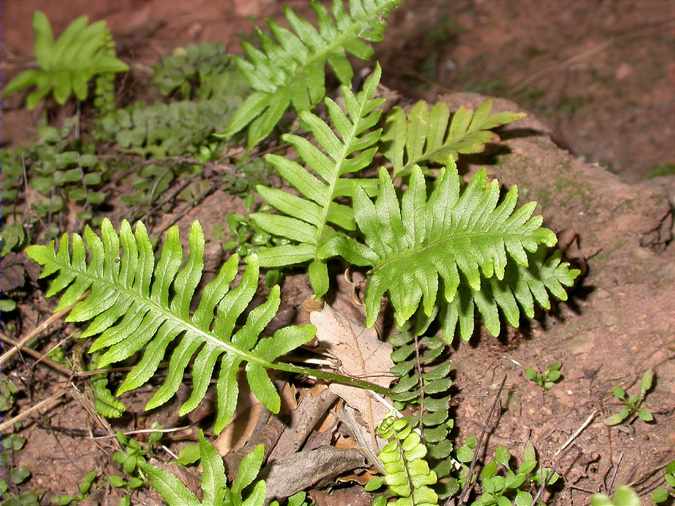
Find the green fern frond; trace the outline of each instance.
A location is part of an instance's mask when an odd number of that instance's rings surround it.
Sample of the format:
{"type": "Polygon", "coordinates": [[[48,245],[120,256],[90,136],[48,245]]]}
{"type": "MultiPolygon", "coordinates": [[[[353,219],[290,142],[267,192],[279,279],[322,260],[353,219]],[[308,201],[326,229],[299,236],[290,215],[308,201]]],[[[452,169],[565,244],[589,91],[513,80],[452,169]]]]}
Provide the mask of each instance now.
{"type": "MultiPolygon", "coordinates": [[[[467,286],[476,291],[481,290],[481,278],[504,280],[507,265],[511,260],[523,266],[528,266],[527,252],[535,252],[540,244],[551,246],[556,243],[555,233],[541,226],[543,218],[533,215],[536,203],[531,202],[516,210],[517,188],[513,186],[500,202],[500,188],[496,180],[488,183],[485,171],[478,171],[466,188],[460,189],[460,177],[452,161],[436,183],[428,199],[425,180],[419,167],[413,168],[408,188],[399,201],[389,175],[383,168],[380,172],[380,193],[374,203],[360,188],[354,196],[355,218],[367,244],[361,255],[364,261],[375,258],[369,278],[365,302],[368,326],[372,326],[378,314],[382,296],[388,292],[395,311],[396,322],[401,326],[416,312],[421,303],[424,313],[429,317],[436,308],[439,276],[443,282],[444,298],[449,304],[456,300],[459,287],[467,286]]],[[[353,241],[342,250],[357,254],[353,241]]]]}
{"type": "Polygon", "coordinates": [[[33,27],[35,39],[34,54],[39,68],[24,71],[7,84],[3,92],[3,97],[30,87],[36,87],[27,97],[27,108],[32,109],[44,98],[52,93],[57,103],[63,105],[73,93],[79,101],[85,100],[88,95],[88,83],[95,76],[102,74],[111,74],[128,71],[128,66],[117,58],[110,45],[111,35],[104,20],[89,24],[86,16],[79,17],[68,26],[58,39],[54,40],[51,26],[45,14],[37,10],[33,17],[33,27]]]}
{"type": "Polygon", "coordinates": [[[393,506],[433,506],[438,504],[438,495],[429,487],[437,483],[437,475],[430,469],[425,457],[427,453],[427,449],[421,441],[420,436],[406,419],[396,419],[391,417],[384,420],[378,428],[378,435],[390,441],[381,450],[379,456],[383,464],[385,472],[384,480],[388,487],[388,491],[397,499],[386,502],[380,498],[379,504],[389,504],[393,506]]]}
{"type": "Polygon", "coordinates": [[[452,343],[458,326],[461,339],[468,341],[474,332],[475,309],[477,308],[488,331],[494,336],[499,335],[501,329],[499,313],[502,313],[509,324],[514,327],[519,327],[521,308],[529,320],[533,318],[535,304],[548,311],[551,306],[549,293],[559,300],[566,301],[568,296],[565,287],[571,287],[581,271],[570,267],[569,263],[561,261],[561,256],[559,250],[547,257],[548,248],[542,246],[533,254],[528,254],[527,266],[514,263],[508,263],[503,279],[492,277],[477,290],[470,288],[464,279],[460,282],[456,297],[449,303],[441,305],[440,318],[442,327],[441,336],[447,343],[452,343]]]}
{"type": "Polygon", "coordinates": [[[201,502],[174,474],[152,465],[144,461],[140,463],[141,470],[148,476],[151,487],[160,494],[168,506],[229,506],[233,505],[250,506],[262,506],[265,501],[266,484],[264,480],[254,480],[258,475],[264,459],[264,445],[258,445],[252,452],[242,459],[235,478],[231,486],[227,488],[227,483],[223,461],[214,447],[200,433],[199,450],[202,469],[201,488],[203,492],[203,498],[201,502]],[[243,491],[256,481],[247,494],[243,491]]]}
{"type": "Polygon", "coordinates": [[[258,266],[255,258],[251,258],[239,286],[230,292],[230,284],[238,271],[238,256],[233,256],[224,264],[217,276],[204,287],[197,309],[190,315],[191,301],[202,276],[204,248],[204,238],[200,225],[195,221],[189,235],[190,255],[184,262],[177,226],[167,231],[160,258],[156,261],[144,225],[137,223],[134,233],[126,221],[122,223],[119,237],[109,221],[104,220],[99,238],[88,226],[84,234],[85,243],[78,234],[63,235],[56,251],[53,243],[49,246],[31,246],[26,250],[29,257],[43,266],[42,277],[58,273],[46,295],[51,296],[64,290],[57,310],[77,303],[66,319],[72,322],[91,322],[81,337],[98,336],[90,348],[91,353],[104,350],[95,364],[99,368],[122,361],[144,349],[143,359],[128,373],[117,394],[140,387],[153,376],[171,343],[179,340],[171,357],[165,381],[146,405],[146,409],[156,408],[174,397],[192,357],[192,394],[181,407],[181,415],[193,411],[204,397],[216,365],[220,360],[216,430],[221,430],[231,419],[235,411],[238,394],[237,376],[240,364],[245,363],[248,382],[257,398],[271,411],[278,413],[280,398],[266,371],[276,359],[310,340],[315,333],[312,325],[286,327],[277,331],[272,337],[260,339],[259,335],[274,316],[279,305],[279,287],[273,288],[267,301],[252,311],[238,331],[234,332],[237,321],[254,296],[258,285],[258,266]]]}
{"type": "Polygon", "coordinates": [[[482,152],[485,144],[495,139],[496,135],[491,130],[523,118],[526,114],[506,112],[491,114],[492,100],[485,100],[474,110],[461,107],[451,116],[447,103],[440,102],[429,108],[428,102],[420,101],[407,112],[398,106],[387,117],[386,121],[388,125],[382,140],[388,143],[388,147],[384,154],[393,165],[395,176],[408,175],[414,166],[435,163],[443,165],[457,159],[458,154],[468,154],[482,152]]]}
{"type": "Polygon", "coordinates": [[[338,230],[354,231],[356,227],[352,208],[336,201],[339,197],[351,197],[358,186],[365,187],[370,195],[377,189],[377,180],[357,179],[349,176],[371,165],[382,130],[374,128],[379,122],[383,100],[373,98],[381,76],[381,71],[379,65],[366,81],[361,92],[354,94],[347,86],[341,87],[346,109],[342,109],[328,97],[325,101],[332,123],[332,128],[317,116],[307,110],[300,113],[300,119],[316,140],[316,146],[300,136],[286,134],[282,138],[294,148],[307,166],[277,155],[269,154],[265,158],[301,196],[292,195],[281,190],[262,186],[257,187],[259,193],[266,202],[285,215],[258,213],[251,215],[256,224],[268,233],[290,239],[297,244],[264,249],[258,252],[261,267],[276,267],[309,262],[309,278],[316,295],[323,296],[329,287],[326,259],[338,253],[330,246],[337,235],[345,235],[338,230]]]}
{"type": "Polygon", "coordinates": [[[434,337],[415,338],[415,333],[407,329],[400,329],[387,340],[393,347],[391,358],[395,365],[390,371],[399,378],[397,384],[391,388],[395,407],[400,411],[413,409],[414,415],[409,417],[412,425],[420,430],[423,442],[428,449],[428,460],[439,481],[434,488],[442,498],[454,492],[454,481],[448,479],[454,465],[451,456],[453,446],[449,436],[454,424],[449,411],[451,397],[450,390],[453,384],[450,374],[455,367],[447,357],[445,343],[434,337]]]}
{"type": "Polygon", "coordinates": [[[284,28],[271,20],[269,24],[272,35],[258,30],[261,46],[260,50],[247,42],[242,44],[247,57],[238,59],[238,64],[254,90],[235,115],[223,136],[230,137],[248,126],[248,146],[252,147],[268,136],[285,112],[291,105],[299,112],[311,109],[325,97],[325,65],[329,65],[342,84],[349,85],[353,76],[353,69],[347,57],[348,53],[364,60],[371,58],[373,51],[369,43],[381,41],[384,28],[384,19],[391,10],[398,6],[400,0],[350,0],[347,10],[342,0],[333,0],[331,13],[318,2],[311,2],[318,21],[318,28],[301,18],[290,8],[286,10],[286,17],[291,29],[284,28]]]}
{"type": "Polygon", "coordinates": [[[217,395],[215,430],[219,432],[231,421],[237,405],[239,368],[243,363],[251,390],[264,406],[276,414],[280,406],[280,397],[267,373],[267,368],[305,375],[388,394],[388,390],[368,382],[332,373],[274,361],[314,338],[315,328],[311,324],[280,328],[270,337],[260,338],[261,333],[275,315],[280,303],[280,288],[272,287],[268,300],[251,311],[243,324],[236,324],[256,294],[260,267],[254,254],[247,258],[247,266],[237,287],[230,291],[230,285],[238,271],[239,258],[235,254],[222,266],[217,276],[204,287],[195,310],[191,313],[192,301],[201,279],[204,262],[204,236],[199,222],[193,222],[189,236],[189,256],[184,259],[177,225],[166,231],[160,256],[157,262],[145,226],[139,222],[133,231],[128,222],[122,222],[119,236],[108,219],[102,222],[100,237],[86,226],[83,240],[80,234],[62,235],[57,249],[53,241],[49,246],[30,246],[25,250],[28,256],[43,267],[41,278],[58,274],[50,283],[47,297],[63,291],[56,311],[74,305],[66,320],[70,322],[90,322],[81,337],[98,336],[89,349],[90,353],[101,352],[94,366],[100,368],[122,361],[143,350],[143,356],[127,375],[116,395],[138,388],[148,382],[157,370],[171,343],[177,342],[170,359],[165,381],[146,405],[146,410],[161,406],[174,396],[191,361],[192,393],[179,410],[183,415],[196,408],[205,395],[218,362],[220,366],[216,387],[217,395]]]}

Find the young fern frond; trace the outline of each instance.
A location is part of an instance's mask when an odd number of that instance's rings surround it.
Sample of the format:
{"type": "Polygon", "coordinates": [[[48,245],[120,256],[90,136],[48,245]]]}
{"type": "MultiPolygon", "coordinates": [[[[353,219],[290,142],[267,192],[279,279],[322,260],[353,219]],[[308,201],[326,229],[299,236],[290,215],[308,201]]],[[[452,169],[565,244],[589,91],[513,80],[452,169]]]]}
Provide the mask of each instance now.
{"type": "Polygon", "coordinates": [[[40,101],[52,92],[57,103],[63,105],[73,93],[79,101],[85,100],[88,95],[88,83],[95,76],[103,74],[111,74],[128,71],[128,66],[116,57],[114,48],[111,44],[112,38],[105,22],[101,21],[89,24],[86,16],[79,17],[69,25],[55,41],[49,21],[43,12],[38,11],[33,15],[34,45],[34,54],[39,68],[24,71],[9,82],[3,91],[3,97],[31,87],[36,87],[29,95],[26,102],[29,109],[33,109],[40,101]]]}
{"type": "Polygon", "coordinates": [[[288,108],[292,105],[298,112],[311,109],[325,97],[325,65],[329,65],[341,83],[348,86],[354,74],[347,53],[365,60],[372,58],[373,51],[370,42],[381,42],[384,28],[384,19],[391,10],[398,6],[400,0],[350,0],[347,10],[342,0],[333,0],[331,13],[316,0],[311,4],[316,14],[318,28],[301,18],[291,9],[286,9],[286,17],[291,29],[284,28],[272,21],[268,24],[273,35],[258,31],[261,44],[260,50],[247,42],[242,44],[247,57],[238,59],[238,64],[254,91],[238,109],[223,136],[230,137],[248,126],[248,144],[251,148],[268,136],[288,108]]]}
{"type": "Polygon", "coordinates": [[[190,253],[185,262],[177,226],[167,230],[159,260],[155,261],[151,243],[143,223],[137,223],[134,232],[127,221],[122,222],[119,237],[107,219],[102,222],[100,238],[87,226],[83,240],[78,234],[62,235],[57,251],[53,242],[48,246],[30,246],[26,251],[29,257],[43,266],[42,277],[58,274],[51,282],[47,297],[63,291],[57,310],[76,304],[66,319],[71,322],[90,322],[82,334],[83,338],[97,335],[89,351],[102,352],[95,364],[99,368],[122,361],[143,350],[143,357],[129,372],[118,391],[117,395],[144,385],[154,374],[172,342],[178,340],[170,360],[165,381],[146,405],[146,410],[161,406],[174,396],[193,357],[191,395],[180,408],[181,415],[193,411],[204,397],[218,361],[216,431],[221,431],[233,418],[238,396],[238,374],[240,365],[245,364],[246,377],[253,393],[271,412],[278,412],[281,400],[266,370],[275,369],[370,388],[372,384],[323,371],[317,371],[274,361],[314,338],[315,328],[311,325],[288,326],[278,330],[270,337],[260,338],[261,333],[276,314],[280,301],[279,286],[273,287],[267,301],[250,311],[244,324],[237,327],[237,322],[257,291],[259,270],[256,256],[250,256],[239,286],[230,291],[230,284],[237,274],[239,259],[235,254],[223,265],[217,276],[204,287],[195,311],[191,313],[191,303],[201,279],[204,262],[204,238],[199,222],[193,223],[189,237],[190,253]]]}
{"type": "Polygon", "coordinates": [[[316,296],[323,296],[329,287],[326,259],[336,255],[331,239],[345,234],[339,230],[354,231],[356,227],[352,208],[336,201],[340,197],[351,197],[357,187],[364,187],[371,196],[377,190],[377,179],[355,179],[349,176],[371,165],[382,130],[374,128],[379,122],[383,100],[373,98],[381,75],[381,71],[378,65],[359,93],[355,94],[346,86],[341,87],[346,108],[342,109],[332,100],[326,97],[325,103],[331,119],[332,128],[316,115],[304,110],[300,115],[300,119],[316,140],[316,146],[298,135],[286,134],[282,138],[294,148],[306,166],[277,155],[269,154],[264,158],[279,171],[280,176],[298,191],[301,196],[295,196],[281,190],[262,186],[256,188],[265,201],[285,215],[257,213],[251,215],[256,224],[268,233],[290,239],[296,244],[273,247],[258,252],[260,265],[264,267],[277,267],[309,262],[309,279],[316,296]]]}
{"type": "Polygon", "coordinates": [[[503,280],[509,263],[514,262],[524,267],[528,266],[528,252],[534,253],[541,244],[552,246],[556,243],[555,233],[541,226],[543,218],[533,215],[536,203],[532,202],[517,209],[517,187],[512,187],[500,202],[500,188],[496,180],[488,183],[485,171],[479,171],[465,188],[460,189],[460,177],[452,161],[439,179],[428,199],[425,180],[420,168],[416,166],[411,173],[409,185],[400,202],[387,171],[380,170],[380,194],[373,203],[364,191],[358,189],[354,197],[355,219],[365,237],[366,247],[349,242],[342,244],[343,254],[360,255],[363,262],[370,261],[372,266],[365,300],[367,325],[372,327],[378,314],[382,296],[387,292],[394,308],[396,321],[400,327],[412,317],[420,305],[428,317],[436,310],[440,276],[445,302],[452,303],[458,296],[458,290],[466,286],[475,291],[481,291],[481,278],[503,280]]]}
{"type": "Polygon", "coordinates": [[[384,482],[388,485],[388,492],[398,499],[387,501],[384,496],[379,496],[374,502],[374,506],[383,506],[387,504],[395,506],[431,506],[438,505],[438,495],[429,487],[437,483],[437,476],[430,468],[425,458],[427,449],[421,441],[420,436],[406,419],[396,419],[391,417],[384,420],[378,428],[378,435],[390,441],[382,449],[379,455],[385,470],[384,482]]]}
{"type": "Polygon", "coordinates": [[[202,469],[201,488],[203,492],[202,502],[173,474],[143,461],[140,465],[141,470],[148,476],[150,485],[154,489],[160,494],[168,506],[262,506],[265,501],[266,484],[264,480],[255,480],[261,468],[264,458],[264,445],[259,445],[250,453],[241,460],[235,479],[228,488],[223,461],[217,450],[200,434],[199,450],[202,469]],[[255,481],[254,485],[244,497],[244,490],[255,481]]]}
{"type": "Polygon", "coordinates": [[[526,114],[506,112],[491,114],[492,100],[485,100],[474,110],[461,107],[451,116],[448,105],[442,102],[436,103],[430,110],[428,102],[420,101],[407,112],[398,106],[387,117],[386,121],[388,126],[381,140],[389,144],[384,154],[392,164],[394,176],[408,176],[415,165],[425,165],[432,163],[444,165],[453,160],[460,154],[468,154],[482,152],[485,144],[495,139],[496,135],[490,130],[524,118],[526,114]]]}

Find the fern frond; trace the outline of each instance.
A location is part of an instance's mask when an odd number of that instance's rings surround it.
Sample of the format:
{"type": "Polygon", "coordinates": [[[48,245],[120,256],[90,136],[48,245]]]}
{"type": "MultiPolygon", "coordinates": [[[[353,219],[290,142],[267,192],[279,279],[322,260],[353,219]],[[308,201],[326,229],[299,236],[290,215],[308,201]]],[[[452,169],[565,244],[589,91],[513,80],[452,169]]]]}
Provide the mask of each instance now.
{"type": "MultiPolygon", "coordinates": [[[[378,428],[378,435],[390,441],[381,450],[379,456],[383,464],[385,472],[384,480],[388,487],[389,492],[398,498],[387,503],[388,504],[404,506],[433,506],[438,504],[438,495],[429,487],[437,482],[437,476],[430,468],[425,458],[427,449],[421,441],[419,434],[414,431],[408,420],[402,419],[386,418],[378,428]]],[[[379,504],[385,504],[383,500],[379,504]]]]}
{"type": "Polygon", "coordinates": [[[311,109],[325,97],[325,67],[327,63],[343,85],[350,84],[354,73],[346,54],[350,54],[362,59],[369,59],[374,53],[369,43],[381,41],[384,28],[384,17],[398,5],[400,0],[350,0],[347,10],[342,0],[333,0],[331,13],[318,2],[311,2],[318,21],[318,28],[301,18],[290,8],[286,10],[286,17],[291,29],[284,28],[271,20],[269,24],[272,35],[258,31],[261,45],[260,50],[247,42],[242,44],[247,57],[238,59],[238,64],[254,90],[235,115],[223,136],[230,137],[248,126],[248,146],[252,147],[268,136],[288,108],[292,105],[298,112],[311,109]]]}
{"type": "Polygon", "coordinates": [[[190,254],[184,262],[177,226],[167,231],[160,258],[156,261],[144,226],[138,222],[133,233],[129,223],[123,221],[119,236],[107,219],[102,225],[100,238],[87,226],[84,235],[85,243],[78,234],[63,235],[56,251],[53,243],[49,246],[29,246],[26,254],[43,266],[42,277],[58,273],[46,294],[50,296],[65,290],[59,302],[59,310],[78,302],[66,319],[72,322],[91,322],[81,337],[98,336],[90,348],[91,353],[104,350],[95,364],[100,368],[126,359],[144,349],[142,360],[128,373],[117,394],[140,387],[153,376],[171,343],[178,342],[171,356],[166,380],[146,405],[146,410],[158,407],[174,396],[192,359],[192,394],[181,407],[181,415],[193,411],[204,397],[216,365],[220,361],[220,370],[217,383],[218,397],[216,430],[221,430],[231,419],[235,411],[238,394],[237,376],[240,364],[245,363],[248,382],[257,398],[271,411],[278,412],[280,401],[278,394],[266,371],[274,360],[310,340],[315,333],[312,325],[286,327],[277,331],[272,337],[260,339],[259,335],[274,316],[279,305],[279,287],[273,288],[267,301],[250,312],[244,324],[234,333],[237,321],[254,296],[258,285],[258,265],[254,257],[250,259],[240,284],[233,291],[228,289],[238,270],[238,258],[235,254],[223,266],[218,274],[203,290],[196,310],[190,315],[191,302],[201,278],[204,261],[204,237],[198,221],[193,224],[189,235],[190,254]]]}
{"type": "Polygon", "coordinates": [[[407,112],[398,106],[387,116],[386,122],[388,126],[381,140],[388,143],[388,147],[384,154],[393,166],[395,176],[408,175],[414,166],[435,163],[443,165],[455,160],[459,154],[477,153],[483,151],[485,144],[495,139],[496,135],[491,130],[523,118],[526,114],[506,112],[491,114],[492,100],[485,100],[474,110],[461,107],[451,116],[448,105],[442,101],[430,108],[427,102],[421,101],[416,104],[407,112]]]}
{"type": "Polygon", "coordinates": [[[7,84],[3,92],[3,96],[18,92],[26,88],[36,87],[27,97],[27,108],[32,109],[44,98],[52,93],[57,103],[63,105],[73,93],[79,101],[85,100],[88,95],[88,82],[96,75],[124,72],[128,71],[128,66],[117,58],[110,44],[111,36],[105,21],[99,21],[89,25],[87,16],[79,17],[68,26],[58,39],[54,40],[50,23],[43,11],[36,11],[33,17],[34,42],[34,52],[39,68],[24,71],[7,84]]]}
{"type": "Polygon", "coordinates": [[[503,279],[492,277],[478,290],[471,289],[465,280],[461,281],[456,296],[451,302],[441,305],[440,317],[441,325],[441,336],[447,343],[452,343],[458,327],[462,339],[468,342],[474,330],[475,308],[477,308],[488,331],[496,337],[500,332],[500,312],[504,315],[507,322],[514,327],[519,327],[521,308],[529,320],[533,318],[535,304],[548,311],[551,307],[549,291],[557,300],[567,301],[566,287],[571,287],[581,271],[570,267],[569,263],[561,261],[561,256],[559,250],[547,257],[548,248],[542,246],[533,254],[528,254],[528,266],[512,263],[508,263],[503,279]]]}
{"type": "Polygon", "coordinates": [[[266,484],[262,479],[254,481],[259,472],[264,459],[264,445],[258,445],[252,452],[242,459],[232,485],[228,489],[223,461],[214,447],[200,434],[199,448],[202,471],[201,486],[203,493],[202,502],[172,473],[143,461],[139,466],[148,477],[151,487],[160,494],[168,506],[228,506],[233,505],[262,506],[265,501],[266,484]],[[246,495],[243,490],[256,481],[253,486],[246,495]]]}
{"type": "Polygon", "coordinates": [[[316,146],[298,135],[286,134],[282,138],[294,148],[306,166],[277,155],[269,154],[265,158],[301,196],[295,196],[278,189],[261,186],[257,187],[259,193],[266,202],[285,215],[258,213],[251,215],[256,224],[268,233],[290,239],[297,244],[268,248],[258,252],[261,267],[276,267],[309,262],[309,277],[316,296],[323,296],[329,287],[326,259],[338,254],[331,246],[331,238],[343,234],[340,230],[353,231],[356,227],[352,208],[336,202],[338,197],[351,197],[356,187],[363,186],[371,195],[377,189],[377,181],[347,177],[371,165],[382,130],[374,128],[379,122],[383,100],[373,98],[381,76],[381,71],[379,65],[366,81],[362,91],[355,94],[346,86],[342,87],[345,109],[341,109],[332,99],[326,98],[326,106],[331,118],[332,128],[319,117],[308,111],[303,111],[299,117],[316,141],[316,146]]]}
{"type": "Polygon", "coordinates": [[[364,261],[373,258],[365,302],[368,327],[373,325],[378,313],[382,296],[388,292],[395,311],[396,322],[401,326],[416,312],[420,304],[428,317],[435,310],[440,277],[443,282],[444,299],[449,303],[456,300],[459,287],[467,286],[476,291],[481,290],[481,278],[504,280],[507,265],[511,260],[523,266],[528,266],[527,251],[535,253],[539,244],[554,245],[557,240],[553,232],[541,226],[543,218],[533,215],[536,203],[532,202],[517,209],[517,187],[512,187],[500,202],[500,188],[496,180],[488,183],[485,171],[478,171],[466,188],[460,189],[460,178],[452,161],[436,183],[428,199],[425,180],[419,167],[413,168],[408,188],[399,201],[389,175],[385,169],[380,170],[380,193],[374,203],[360,188],[354,196],[355,218],[365,238],[364,261]]]}
{"type": "Polygon", "coordinates": [[[447,348],[444,342],[434,337],[416,338],[414,333],[407,329],[400,329],[387,340],[393,347],[391,358],[395,364],[391,371],[400,380],[391,388],[395,407],[400,411],[412,409],[415,414],[409,417],[412,425],[420,429],[422,441],[429,450],[428,460],[439,481],[434,488],[442,497],[452,494],[452,480],[447,479],[452,469],[453,462],[451,456],[453,448],[449,435],[454,425],[454,421],[450,416],[449,409],[451,397],[450,390],[453,384],[450,374],[454,370],[454,366],[445,353],[447,348]]]}

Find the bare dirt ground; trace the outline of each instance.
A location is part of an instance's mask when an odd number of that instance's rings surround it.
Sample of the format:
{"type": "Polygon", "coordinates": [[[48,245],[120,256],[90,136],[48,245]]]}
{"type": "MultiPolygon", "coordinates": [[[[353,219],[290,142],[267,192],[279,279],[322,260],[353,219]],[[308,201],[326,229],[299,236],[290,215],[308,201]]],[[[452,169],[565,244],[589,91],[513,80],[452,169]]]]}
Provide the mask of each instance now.
{"type": "MultiPolygon", "coordinates": [[[[501,378],[507,376],[500,417],[490,435],[489,446],[506,445],[517,454],[527,441],[533,441],[542,460],[563,474],[567,487],[555,496],[555,505],[587,504],[589,492],[611,489],[615,484],[632,483],[644,494],[654,486],[652,471],[675,456],[675,249],[672,243],[672,204],[675,200],[675,176],[645,180],[654,168],[675,161],[675,2],[664,0],[608,0],[571,2],[523,0],[416,0],[396,13],[379,55],[385,72],[385,85],[400,92],[403,102],[441,97],[454,105],[476,103],[477,96],[456,93],[468,91],[508,98],[518,103],[497,103],[504,109],[522,108],[533,115],[504,136],[507,152],[478,160],[505,184],[519,184],[523,197],[539,201],[548,225],[562,235],[567,257],[587,271],[569,301],[520,332],[509,332],[497,339],[479,335],[472,346],[459,346],[453,357],[457,366],[457,423],[461,436],[482,431],[501,378]],[[657,423],[637,423],[611,430],[601,420],[618,409],[609,392],[616,384],[633,389],[647,368],[654,368],[658,381],[647,399],[657,423]],[[525,378],[519,365],[541,367],[558,359],[563,363],[564,380],[545,394],[525,378]],[[590,418],[589,425],[564,451],[557,451],[590,418]]],[[[35,0],[4,2],[1,71],[10,77],[30,63],[32,44],[30,21],[33,9],[45,10],[58,33],[78,14],[107,19],[124,57],[138,74],[175,47],[197,41],[223,41],[230,49],[263,16],[280,14],[280,4],[270,0],[239,0],[172,2],[157,0],[71,0],[66,3],[35,0]]],[[[93,420],[75,402],[50,410],[49,420],[31,426],[21,460],[32,469],[35,486],[60,493],[74,490],[85,471],[106,461],[115,443],[84,437],[93,420]]],[[[9,105],[3,112],[2,142],[23,142],[32,136],[34,117],[9,105]]],[[[55,390],[52,376],[33,369],[29,358],[17,369],[35,400],[55,390]]],[[[198,217],[208,229],[222,219],[225,193],[210,197],[180,221],[184,225],[198,217]]],[[[283,289],[299,306],[308,293],[304,280],[294,278],[283,289]]],[[[131,426],[146,427],[152,423],[141,414],[144,391],[125,401],[139,405],[131,426]]],[[[26,327],[47,317],[34,309],[24,317],[26,327]]],[[[289,305],[289,320],[303,312],[289,305]]],[[[137,504],[158,504],[157,498],[150,497],[137,504]]],[[[228,209],[237,208],[239,201],[227,201],[228,209]]],[[[302,9],[305,1],[287,2],[302,9]]],[[[99,497],[100,505],[113,500],[99,497]]]]}

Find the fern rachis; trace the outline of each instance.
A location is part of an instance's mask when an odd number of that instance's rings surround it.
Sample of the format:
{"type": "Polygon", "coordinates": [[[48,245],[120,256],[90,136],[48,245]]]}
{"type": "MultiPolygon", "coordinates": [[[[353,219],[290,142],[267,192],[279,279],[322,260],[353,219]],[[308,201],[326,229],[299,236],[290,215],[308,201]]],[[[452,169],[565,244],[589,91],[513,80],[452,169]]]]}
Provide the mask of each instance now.
{"type": "Polygon", "coordinates": [[[102,352],[96,365],[102,367],[124,360],[144,349],[143,357],[131,370],[118,390],[118,394],[137,388],[147,382],[154,374],[172,341],[179,340],[171,356],[165,381],[148,403],[147,409],[160,406],[174,395],[192,358],[193,391],[181,408],[182,415],[193,410],[204,397],[216,365],[220,360],[216,430],[222,430],[234,415],[238,394],[237,378],[240,364],[245,363],[247,380],[258,399],[273,412],[278,412],[280,399],[266,371],[272,369],[306,375],[372,389],[385,394],[387,390],[360,380],[274,361],[313,338],[315,330],[311,325],[290,326],[278,330],[270,337],[259,338],[260,334],[275,315],[280,302],[278,286],[273,288],[267,301],[251,311],[235,333],[237,321],[255,295],[258,283],[258,265],[256,256],[249,257],[247,267],[238,286],[230,292],[229,287],[237,272],[239,259],[235,254],[225,263],[216,277],[203,288],[197,309],[191,314],[191,302],[201,278],[203,266],[204,238],[198,221],[192,225],[189,239],[190,255],[184,262],[177,226],[167,231],[159,260],[156,264],[151,244],[144,226],[139,222],[133,232],[128,222],[122,222],[119,237],[108,220],[103,221],[100,238],[89,227],[85,228],[84,240],[77,234],[62,236],[57,251],[53,246],[29,246],[26,254],[43,267],[42,278],[57,273],[46,295],[51,296],[64,290],[57,309],[75,305],[67,318],[71,322],[90,322],[81,337],[98,335],[89,352],[102,352]]]}

